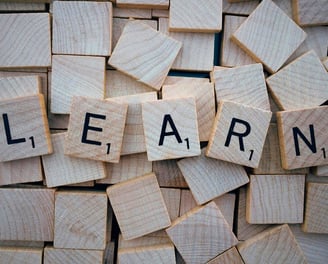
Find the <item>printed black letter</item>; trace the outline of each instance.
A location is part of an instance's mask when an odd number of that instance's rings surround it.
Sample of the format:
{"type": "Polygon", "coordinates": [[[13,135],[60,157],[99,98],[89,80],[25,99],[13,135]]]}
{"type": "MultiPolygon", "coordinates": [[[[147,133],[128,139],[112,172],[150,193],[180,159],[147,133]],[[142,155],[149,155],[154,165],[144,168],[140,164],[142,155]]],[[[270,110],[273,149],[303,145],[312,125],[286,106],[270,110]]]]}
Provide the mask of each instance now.
{"type": "Polygon", "coordinates": [[[245,151],[244,147],[243,138],[250,134],[251,130],[251,127],[249,123],[243,120],[235,118],[232,118],[231,124],[229,130],[225,143],[226,148],[227,147],[230,145],[231,138],[232,136],[236,136],[240,139],[239,140],[240,151],[245,151]],[[245,126],[246,129],[244,133],[239,133],[234,131],[234,128],[237,122],[245,126]]]}
{"type": "Polygon", "coordinates": [[[98,127],[89,126],[90,118],[95,118],[99,119],[106,120],[106,116],[87,112],[85,116],[85,120],[84,124],[82,137],[81,142],[83,143],[95,145],[100,146],[101,144],[101,142],[87,139],[87,136],[88,130],[99,131],[97,132],[102,132],[103,129],[98,127]]]}
{"type": "Polygon", "coordinates": [[[311,140],[311,142],[309,142],[302,132],[300,130],[298,127],[293,127],[293,134],[295,149],[296,156],[300,156],[300,150],[298,138],[297,136],[299,135],[300,137],[310,149],[313,153],[315,153],[317,152],[316,147],[315,137],[314,133],[314,129],[313,124],[311,124],[309,125],[311,140]]]}
{"type": "Polygon", "coordinates": [[[163,121],[162,126],[159,143],[159,146],[163,145],[164,141],[164,137],[166,136],[170,136],[174,135],[176,138],[178,142],[178,143],[182,143],[182,140],[171,117],[170,114],[166,114],[164,117],[163,121]],[[172,131],[170,132],[166,132],[167,123],[169,123],[171,127],[172,131]]]}
{"type": "Polygon", "coordinates": [[[6,136],[7,142],[8,145],[22,143],[26,142],[26,139],[24,138],[12,139],[9,123],[8,117],[7,113],[5,113],[1,116],[3,116],[3,119],[6,136]]]}

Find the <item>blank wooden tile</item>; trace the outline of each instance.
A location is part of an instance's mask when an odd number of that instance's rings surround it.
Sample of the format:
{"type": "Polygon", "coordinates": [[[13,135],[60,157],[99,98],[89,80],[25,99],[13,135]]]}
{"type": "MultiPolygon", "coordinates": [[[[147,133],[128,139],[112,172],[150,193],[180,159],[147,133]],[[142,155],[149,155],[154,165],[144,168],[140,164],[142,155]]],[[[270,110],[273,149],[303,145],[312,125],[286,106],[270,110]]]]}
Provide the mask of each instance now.
{"type": "Polygon", "coordinates": [[[258,166],[260,159],[271,117],[271,112],[256,108],[251,107],[244,105],[222,100],[219,104],[215,120],[209,142],[206,152],[206,156],[231,162],[255,168],[258,166]]]}
{"type": "Polygon", "coordinates": [[[102,2],[96,3],[92,2],[64,1],[55,1],[53,4],[53,45],[52,50],[54,54],[92,55],[101,56],[109,56],[111,53],[111,41],[112,19],[112,2],[102,2]]]}
{"type": "Polygon", "coordinates": [[[179,217],[180,205],[181,195],[181,191],[180,189],[170,188],[161,188],[162,195],[168,211],[171,221],[173,221],[179,217]]]}
{"type": "Polygon", "coordinates": [[[188,263],[204,263],[215,257],[224,251],[237,244],[237,240],[220,211],[213,201],[205,206],[198,207],[189,212],[176,220],[166,231],[177,249],[183,258],[188,263]]]}
{"type": "Polygon", "coordinates": [[[118,7],[143,8],[153,8],[164,9],[168,9],[169,5],[169,0],[116,0],[116,3],[118,7]]]}
{"type": "Polygon", "coordinates": [[[328,75],[319,58],[314,51],[310,51],[297,59],[285,67],[275,74],[266,79],[271,93],[273,97],[281,109],[286,110],[300,109],[318,106],[325,102],[328,97],[327,84],[328,86],[328,75]]]}
{"type": "Polygon", "coordinates": [[[162,99],[181,98],[191,96],[195,96],[197,116],[199,139],[201,141],[208,141],[212,127],[215,117],[215,104],[214,85],[211,83],[205,83],[180,84],[170,85],[164,85],[162,89],[162,99]]]}
{"type": "Polygon", "coordinates": [[[328,7],[326,1],[314,0],[309,1],[301,0],[294,0],[292,1],[293,7],[293,16],[296,22],[300,25],[304,26],[323,25],[327,25],[328,23],[328,16],[327,18],[328,7]]]}
{"type": "Polygon", "coordinates": [[[47,67],[51,66],[50,22],[50,18],[48,13],[23,13],[17,14],[1,14],[0,17],[1,30],[0,37],[1,41],[0,62],[0,68],[35,67],[47,67]]]}
{"type": "Polygon", "coordinates": [[[185,98],[171,99],[149,102],[142,103],[142,114],[145,137],[146,137],[146,144],[148,160],[153,161],[157,160],[170,159],[200,155],[200,147],[195,99],[191,97],[185,98]]]}
{"type": "Polygon", "coordinates": [[[114,7],[113,10],[113,17],[116,18],[134,18],[139,19],[137,18],[147,19],[151,19],[152,17],[152,10],[150,9],[132,8],[124,8],[114,7]]]}
{"type": "Polygon", "coordinates": [[[0,240],[17,240],[40,241],[53,241],[54,217],[54,198],[55,190],[53,189],[35,188],[10,188],[0,189],[0,198],[2,202],[2,205],[0,209],[0,240]]]}
{"type": "Polygon", "coordinates": [[[7,161],[20,159],[48,154],[52,152],[48,122],[46,118],[46,109],[44,103],[44,97],[40,93],[39,95],[35,95],[5,100],[0,100],[1,117],[0,130],[0,144],[1,148],[0,161],[7,161]]]}
{"type": "Polygon", "coordinates": [[[85,249],[104,250],[106,243],[107,204],[107,197],[104,192],[88,191],[58,191],[55,195],[55,219],[54,242],[54,248],[85,249]]]}
{"type": "Polygon", "coordinates": [[[226,251],[208,262],[206,263],[209,264],[228,264],[232,263],[237,264],[242,264],[244,263],[236,247],[232,247],[232,248],[226,251]]]}
{"type": "Polygon", "coordinates": [[[213,200],[216,204],[222,213],[228,224],[231,229],[232,230],[233,230],[234,222],[234,215],[235,207],[236,195],[233,193],[227,193],[223,195],[219,197],[218,197],[213,200]]]}
{"type": "Polygon", "coordinates": [[[70,113],[70,108],[73,95],[74,96],[83,96],[98,99],[104,99],[105,75],[105,58],[101,57],[81,56],[55,55],[52,58],[51,94],[51,112],[58,114],[66,114],[70,113]]]}
{"type": "Polygon", "coordinates": [[[292,19],[293,19],[292,8],[292,0],[272,0],[276,5],[286,13],[286,15],[292,19]]]}
{"type": "Polygon", "coordinates": [[[328,142],[327,135],[325,131],[328,124],[328,106],[320,106],[322,107],[309,108],[301,110],[296,110],[277,112],[278,132],[282,163],[282,167],[285,169],[293,169],[328,164],[326,149],[328,142]]]}
{"type": "Polygon", "coordinates": [[[217,32],[221,31],[222,25],[222,0],[191,0],[187,1],[175,0],[170,0],[170,11],[169,18],[170,16],[169,27],[170,31],[198,32],[217,32]]]}
{"type": "Polygon", "coordinates": [[[15,247],[0,247],[0,261],[1,263],[22,264],[20,263],[29,264],[42,264],[43,252],[43,248],[35,248],[15,247]]]}
{"type": "Polygon", "coordinates": [[[180,211],[179,216],[181,216],[185,214],[189,211],[197,207],[197,204],[190,190],[188,189],[183,189],[181,190],[181,194],[180,211]]]}
{"type": "Polygon", "coordinates": [[[328,165],[322,165],[324,166],[320,166],[314,167],[314,169],[313,170],[315,175],[318,176],[328,176],[328,165]]]}
{"type": "Polygon", "coordinates": [[[139,21],[130,21],[126,25],[118,42],[108,62],[110,65],[155,89],[159,90],[163,82],[181,47],[181,43],[153,29],[149,26],[139,21]]]}
{"type": "Polygon", "coordinates": [[[227,14],[240,15],[244,15],[246,16],[252,13],[259,3],[259,1],[255,1],[239,2],[234,2],[232,3],[228,1],[230,0],[222,0],[222,3],[223,13],[227,14]]]}
{"type": "Polygon", "coordinates": [[[260,108],[266,110],[270,110],[270,105],[266,86],[264,77],[263,68],[261,64],[251,64],[238,67],[214,70],[212,73],[211,78],[215,85],[216,97],[218,103],[221,100],[227,100],[242,104],[248,105],[253,107],[260,108]]]}
{"type": "Polygon", "coordinates": [[[20,3],[19,1],[17,2],[5,1],[7,2],[1,2],[0,5],[0,10],[3,11],[16,11],[46,11],[46,5],[43,3],[31,3],[33,2],[25,3],[20,3]]]}
{"type": "Polygon", "coordinates": [[[250,175],[250,184],[247,190],[246,219],[250,224],[268,224],[291,223],[303,223],[303,217],[304,194],[305,180],[305,175],[250,175]]]}
{"type": "Polygon", "coordinates": [[[142,236],[164,228],[168,227],[171,223],[155,174],[150,174],[120,183],[107,188],[107,193],[124,239],[128,240],[142,236]]]}
{"type": "Polygon", "coordinates": [[[41,93],[41,80],[39,76],[35,75],[33,76],[28,76],[6,77],[0,77],[0,98],[2,99],[6,99],[31,95],[41,93]]]}
{"type": "Polygon", "coordinates": [[[72,101],[70,120],[68,130],[65,141],[65,145],[64,154],[82,158],[87,158],[95,160],[118,163],[120,156],[127,110],[128,106],[126,104],[81,97],[74,97],[72,101]]]}
{"type": "Polygon", "coordinates": [[[291,231],[288,225],[282,225],[263,232],[251,238],[244,242],[239,244],[237,247],[240,254],[245,263],[255,263],[253,264],[262,263],[307,263],[306,259],[302,251],[296,241],[294,236],[291,231]]]}
{"type": "Polygon", "coordinates": [[[208,83],[211,81],[207,78],[192,77],[178,76],[167,76],[163,84],[163,86],[165,85],[169,85],[182,84],[182,83],[188,85],[192,84],[196,82],[204,83],[208,83]]]}
{"type": "Polygon", "coordinates": [[[95,180],[105,178],[105,168],[103,163],[99,161],[88,160],[77,158],[71,157],[64,155],[64,147],[65,137],[66,133],[59,133],[51,135],[51,138],[53,145],[54,154],[42,156],[42,160],[47,187],[52,187],[95,180]]]}
{"type": "Polygon", "coordinates": [[[262,62],[268,71],[272,73],[277,72],[291,54],[295,51],[304,40],[307,34],[299,27],[276,5],[270,0],[266,0],[261,2],[256,9],[238,29],[232,36],[232,39],[248,53],[258,62],[262,62]]]}

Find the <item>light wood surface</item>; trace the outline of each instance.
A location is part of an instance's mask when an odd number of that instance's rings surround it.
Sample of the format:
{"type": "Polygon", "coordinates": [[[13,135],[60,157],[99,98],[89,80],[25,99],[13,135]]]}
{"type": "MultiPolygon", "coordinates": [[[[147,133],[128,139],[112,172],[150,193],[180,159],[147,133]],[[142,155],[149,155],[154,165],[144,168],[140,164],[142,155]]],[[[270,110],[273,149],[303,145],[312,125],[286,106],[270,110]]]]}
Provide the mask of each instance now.
{"type": "Polygon", "coordinates": [[[328,57],[327,57],[323,60],[323,64],[327,71],[328,71],[328,57]]]}
{"type": "Polygon", "coordinates": [[[169,5],[169,0],[116,0],[116,4],[118,7],[143,8],[151,8],[164,9],[168,9],[169,5]]]}
{"type": "Polygon", "coordinates": [[[165,231],[166,230],[161,230],[149,234],[144,236],[129,240],[127,240],[123,239],[122,234],[119,234],[118,241],[118,248],[119,250],[124,249],[131,249],[131,248],[155,246],[161,245],[172,244],[172,243],[169,238],[165,231]]]}
{"type": "Polygon", "coordinates": [[[181,192],[181,196],[180,209],[179,216],[181,216],[185,214],[196,207],[197,207],[197,204],[190,190],[188,189],[182,189],[181,192]]]}
{"type": "Polygon", "coordinates": [[[1,240],[0,242],[0,246],[3,247],[17,247],[34,248],[44,248],[44,241],[31,241],[13,240],[1,240]]]}
{"type": "Polygon", "coordinates": [[[152,10],[150,9],[132,8],[124,8],[114,7],[113,10],[113,17],[116,18],[134,18],[151,19],[152,17],[152,10]]]}
{"type": "Polygon", "coordinates": [[[14,247],[0,247],[0,262],[3,263],[17,264],[21,263],[28,264],[42,264],[43,254],[43,248],[34,248],[14,247]]]}
{"type": "Polygon", "coordinates": [[[304,26],[323,25],[327,25],[328,23],[328,19],[327,15],[328,11],[328,7],[326,1],[314,0],[310,1],[302,0],[292,0],[293,8],[293,16],[296,22],[300,25],[304,26]]]}
{"type": "Polygon", "coordinates": [[[168,18],[169,16],[169,10],[159,9],[152,9],[152,17],[159,18],[163,18],[161,17],[168,18]]]}
{"type": "Polygon", "coordinates": [[[208,83],[211,81],[207,78],[192,77],[176,76],[167,76],[163,84],[163,86],[166,85],[184,84],[188,85],[193,84],[196,82],[204,83],[208,83]]]}
{"type": "Polygon", "coordinates": [[[242,264],[244,263],[236,247],[232,247],[232,248],[226,251],[208,262],[206,263],[209,264],[228,264],[232,263],[237,264],[242,264]]]}
{"type": "Polygon", "coordinates": [[[7,99],[11,98],[27,96],[41,93],[41,80],[39,76],[35,75],[33,76],[28,76],[6,77],[1,77],[0,80],[0,98],[3,99],[7,99]]]}
{"type": "Polygon", "coordinates": [[[223,195],[219,197],[218,197],[213,200],[221,211],[228,224],[231,229],[232,230],[233,230],[234,222],[234,215],[235,207],[236,195],[233,193],[227,193],[223,195]]]}
{"type": "Polygon", "coordinates": [[[0,10],[3,11],[26,11],[46,11],[46,5],[43,3],[34,3],[28,2],[30,3],[24,3],[12,2],[8,0],[9,1],[4,2],[0,2],[0,10]]]}
{"type": "Polygon", "coordinates": [[[286,15],[292,19],[293,19],[292,8],[292,0],[272,0],[276,5],[286,13],[286,15]]]}
{"type": "Polygon", "coordinates": [[[243,15],[247,16],[253,12],[259,3],[259,1],[238,2],[231,3],[227,0],[222,0],[222,6],[224,15],[225,14],[239,15],[243,15]]]}
{"type": "Polygon", "coordinates": [[[328,165],[322,165],[324,166],[320,166],[314,167],[314,174],[317,176],[328,176],[328,165]]]}
{"type": "Polygon", "coordinates": [[[161,188],[162,195],[168,211],[171,221],[173,221],[179,217],[180,206],[181,194],[181,189],[169,188],[161,188]]]}

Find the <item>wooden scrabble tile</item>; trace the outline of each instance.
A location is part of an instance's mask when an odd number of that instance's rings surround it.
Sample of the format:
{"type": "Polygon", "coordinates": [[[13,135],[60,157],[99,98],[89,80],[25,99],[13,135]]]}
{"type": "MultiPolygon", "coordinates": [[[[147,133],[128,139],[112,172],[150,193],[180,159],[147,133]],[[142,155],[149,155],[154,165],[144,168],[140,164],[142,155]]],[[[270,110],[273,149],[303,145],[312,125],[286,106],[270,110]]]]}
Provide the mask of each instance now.
{"type": "Polygon", "coordinates": [[[257,235],[238,245],[237,248],[241,256],[245,263],[307,263],[306,259],[302,251],[296,241],[294,236],[291,231],[288,225],[282,225],[263,232],[257,235]]]}
{"type": "Polygon", "coordinates": [[[0,68],[35,67],[47,67],[51,66],[51,52],[50,29],[50,18],[48,13],[16,13],[14,14],[1,14],[0,17],[1,30],[0,37],[1,41],[0,60],[0,68]]]}
{"type": "Polygon", "coordinates": [[[55,195],[55,218],[54,241],[54,247],[57,248],[104,250],[106,245],[106,234],[107,212],[107,197],[105,193],[93,191],[58,191],[55,195]]]}
{"type": "Polygon", "coordinates": [[[328,226],[327,222],[328,210],[327,196],[328,192],[328,183],[313,183],[309,182],[311,183],[307,183],[306,197],[305,206],[305,211],[304,222],[301,229],[305,232],[314,233],[328,234],[328,226]]]}
{"type": "Polygon", "coordinates": [[[152,9],[152,17],[159,18],[168,18],[169,16],[169,10],[159,9],[152,9]]]}
{"type": "Polygon", "coordinates": [[[162,195],[168,211],[171,221],[173,221],[179,217],[180,206],[181,194],[181,189],[169,188],[161,188],[162,195]]]}
{"type": "Polygon", "coordinates": [[[286,15],[292,19],[293,19],[292,8],[292,0],[272,0],[278,7],[286,13],[286,15]]]}
{"type": "Polygon", "coordinates": [[[242,166],[215,159],[205,157],[204,153],[198,157],[186,158],[179,161],[178,165],[198,205],[203,204],[217,197],[248,183],[249,181],[246,171],[242,166]]]}
{"type": "Polygon", "coordinates": [[[222,0],[222,4],[223,12],[224,14],[243,15],[247,16],[253,12],[259,3],[259,1],[255,1],[239,2],[234,2],[232,3],[228,1],[230,0],[222,0]]]}
{"type": "Polygon", "coordinates": [[[107,101],[81,97],[73,97],[71,109],[72,109],[68,130],[65,141],[65,145],[64,154],[82,158],[87,158],[102,161],[118,163],[119,161],[122,143],[127,110],[128,106],[125,104],[107,101]]]}
{"type": "Polygon", "coordinates": [[[214,70],[211,75],[212,82],[214,82],[217,102],[221,100],[227,100],[246,105],[266,110],[270,110],[270,105],[266,86],[264,77],[263,68],[261,64],[251,64],[238,67],[214,70]]]}
{"type": "Polygon", "coordinates": [[[55,248],[50,246],[46,246],[44,250],[44,264],[55,264],[68,263],[72,263],[89,264],[87,263],[102,264],[103,262],[103,258],[104,252],[99,250],[90,250],[86,249],[82,250],[78,249],[69,249],[55,248]]]}
{"type": "Polygon", "coordinates": [[[171,222],[166,208],[165,203],[158,184],[155,174],[152,173],[147,175],[116,184],[107,188],[107,193],[124,239],[128,240],[139,237],[170,226],[171,222]],[[125,194],[129,192],[129,196],[125,194]]]}
{"type": "Polygon", "coordinates": [[[116,5],[119,7],[141,8],[151,8],[164,9],[168,9],[170,0],[116,0],[116,5]]]}
{"type": "Polygon", "coordinates": [[[104,184],[115,184],[123,181],[141,176],[148,174],[152,172],[152,162],[148,161],[146,153],[138,153],[140,154],[135,154],[123,156],[120,157],[119,163],[105,163],[106,171],[107,175],[105,179],[97,180],[97,183],[104,184]]]}
{"type": "Polygon", "coordinates": [[[232,230],[233,230],[234,222],[234,215],[235,207],[236,195],[232,193],[227,193],[223,195],[219,197],[218,197],[213,200],[216,204],[222,213],[228,224],[231,229],[232,230]]]}
{"type": "Polygon", "coordinates": [[[270,224],[293,223],[303,223],[303,217],[304,194],[305,180],[305,175],[250,175],[250,183],[247,192],[246,217],[247,222],[254,224],[270,224]]]}
{"type": "Polygon", "coordinates": [[[295,51],[304,40],[307,34],[299,27],[275,4],[270,0],[266,0],[261,2],[255,10],[237,30],[232,36],[232,40],[236,42],[241,47],[258,62],[262,62],[268,71],[272,73],[277,72],[291,54],[295,51]],[[259,47],[266,47],[265,49],[259,47]]]}
{"type": "Polygon", "coordinates": [[[108,62],[112,66],[157,90],[160,89],[170,68],[174,61],[181,47],[181,43],[153,29],[147,25],[139,21],[130,21],[126,25],[116,46],[108,62]]]}
{"type": "Polygon", "coordinates": [[[313,168],[314,174],[317,176],[328,176],[328,165],[324,165],[322,166],[318,166],[313,168]]]}
{"type": "Polygon", "coordinates": [[[167,76],[163,84],[163,86],[165,85],[169,85],[182,84],[182,83],[188,85],[192,84],[196,82],[204,83],[208,83],[211,81],[207,78],[192,77],[174,76],[167,76]]]}
{"type": "Polygon", "coordinates": [[[199,138],[200,141],[208,141],[212,127],[215,116],[215,104],[214,85],[211,83],[201,82],[203,83],[198,83],[186,84],[184,83],[172,85],[164,85],[162,89],[162,99],[181,98],[190,96],[194,96],[196,103],[197,118],[199,138]]]}
{"type": "Polygon", "coordinates": [[[281,109],[286,110],[300,109],[318,106],[326,101],[328,97],[328,92],[326,88],[328,84],[328,75],[319,58],[314,51],[310,51],[297,59],[285,67],[275,74],[272,75],[266,79],[268,86],[273,97],[281,109]]]}
{"type": "Polygon", "coordinates": [[[206,153],[206,156],[231,162],[255,168],[258,166],[260,159],[271,117],[271,112],[256,108],[251,107],[244,105],[222,100],[219,104],[215,120],[206,153]]]}
{"type": "Polygon", "coordinates": [[[70,108],[73,95],[74,96],[83,96],[98,99],[104,99],[105,75],[105,57],[78,56],[58,55],[54,55],[52,58],[51,92],[51,112],[57,114],[66,114],[70,113],[70,108]]]}
{"type": "Polygon", "coordinates": [[[53,144],[53,154],[49,155],[42,156],[42,160],[47,187],[53,187],[95,180],[104,178],[106,177],[104,164],[99,161],[87,160],[68,156],[64,155],[64,147],[65,137],[66,133],[59,133],[51,135],[51,140],[53,144]]]}
{"type": "Polygon", "coordinates": [[[188,189],[182,189],[181,192],[181,196],[180,209],[179,216],[181,216],[185,214],[189,211],[197,207],[197,204],[190,190],[188,189]]]}
{"type": "Polygon", "coordinates": [[[157,101],[157,92],[150,92],[146,93],[124,96],[107,99],[109,101],[120,103],[128,104],[128,108],[124,130],[122,147],[121,151],[121,155],[133,154],[146,152],[146,147],[144,131],[143,127],[142,112],[142,103],[149,101],[157,101]]]}
{"type": "Polygon", "coordinates": [[[0,130],[0,144],[1,148],[0,161],[7,161],[43,155],[51,153],[52,149],[48,124],[46,117],[46,112],[43,95],[39,94],[40,95],[35,95],[5,100],[0,100],[1,117],[0,130]]]}
{"type": "Polygon", "coordinates": [[[109,56],[111,53],[111,41],[112,19],[112,2],[100,2],[96,3],[88,1],[81,2],[75,1],[54,1],[53,6],[53,27],[52,50],[54,54],[90,55],[99,56],[109,56]]]}
{"type": "Polygon", "coordinates": [[[171,227],[167,228],[166,231],[177,249],[183,258],[188,263],[205,263],[231,247],[237,244],[237,240],[220,211],[213,201],[205,206],[195,208],[172,223],[171,227]]]}
{"type": "Polygon", "coordinates": [[[226,251],[208,262],[206,263],[209,264],[228,264],[232,263],[237,264],[244,264],[244,263],[236,247],[232,247],[232,248],[226,251]]]}
{"type": "Polygon", "coordinates": [[[0,247],[0,262],[2,263],[21,264],[19,263],[32,264],[42,264],[43,252],[43,248],[35,248],[15,247],[0,247]]]}
{"type": "Polygon", "coordinates": [[[172,244],[172,243],[169,238],[165,231],[166,230],[161,230],[149,234],[144,236],[129,240],[127,240],[123,239],[122,234],[119,234],[118,243],[118,250],[125,249],[129,249],[139,247],[143,247],[156,246],[163,245],[172,244]]]}
{"type": "Polygon", "coordinates": [[[6,77],[0,77],[0,98],[2,99],[6,99],[18,97],[22,97],[41,93],[41,86],[40,84],[41,80],[39,76],[35,75],[33,76],[28,76],[6,77]]]}
{"type": "Polygon", "coordinates": [[[32,3],[30,2],[26,3],[12,2],[8,1],[6,2],[0,2],[0,11],[6,11],[4,12],[11,11],[46,11],[46,5],[43,3],[32,3]]]}
{"type": "Polygon", "coordinates": [[[185,98],[171,99],[149,102],[142,103],[142,114],[145,137],[146,137],[146,144],[148,160],[153,161],[157,160],[170,159],[200,155],[200,147],[198,129],[196,107],[195,99],[191,97],[185,98]]]}
{"type": "Polygon", "coordinates": [[[191,0],[187,1],[175,0],[170,0],[170,9],[169,18],[170,16],[169,27],[170,31],[200,32],[217,32],[221,31],[222,27],[222,0],[191,0]]]}
{"type": "Polygon", "coordinates": [[[30,241],[12,240],[1,240],[0,243],[0,247],[17,247],[34,248],[44,248],[44,241],[30,241]]]}
{"type": "Polygon", "coordinates": [[[116,18],[134,18],[139,19],[137,18],[146,19],[151,19],[152,17],[152,10],[150,9],[132,8],[122,8],[114,7],[113,10],[113,17],[116,18]]]}
{"type": "Polygon", "coordinates": [[[176,70],[195,71],[204,71],[208,72],[212,70],[214,61],[214,49],[215,33],[201,33],[179,32],[170,32],[168,27],[169,23],[169,18],[159,18],[159,31],[165,34],[182,43],[182,47],[179,53],[172,66],[172,69],[176,70]]]}
{"type": "Polygon", "coordinates": [[[293,16],[296,22],[300,25],[304,26],[323,25],[327,25],[328,23],[328,19],[327,15],[328,9],[327,4],[325,1],[315,0],[308,1],[302,0],[293,0],[292,2],[293,12],[293,16]]]}
{"type": "Polygon", "coordinates": [[[0,196],[2,203],[0,210],[0,240],[18,240],[41,241],[53,241],[54,217],[54,199],[55,189],[47,189],[35,187],[29,188],[6,188],[0,189],[0,196]]]}
{"type": "Polygon", "coordinates": [[[326,147],[328,144],[328,139],[325,131],[328,124],[328,106],[320,106],[322,107],[309,108],[301,110],[295,110],[279,112],[277,113],[278,131],[280,148],[282,163],[282,167],[285,169],[293,169],[328,164],[326,152],[326,147]]]}

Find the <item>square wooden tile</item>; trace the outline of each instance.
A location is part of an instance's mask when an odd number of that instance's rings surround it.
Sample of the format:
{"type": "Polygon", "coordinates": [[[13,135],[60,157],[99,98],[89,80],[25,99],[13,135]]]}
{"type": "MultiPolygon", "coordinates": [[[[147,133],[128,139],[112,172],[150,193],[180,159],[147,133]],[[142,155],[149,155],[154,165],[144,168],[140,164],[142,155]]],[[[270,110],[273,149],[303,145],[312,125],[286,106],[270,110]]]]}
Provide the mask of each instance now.
{"type": "Polygon", "coordinates": [[[16,264],[20,263],[31,264],[40,264],[42,263],[43,255],[43,249],[41,248],[36,248],[14,247],[0,247],[0,262],[3,263],[9,263],[16,264]]]}
{"type": "Polygon", "coordinates": [[[293,7],[293,12],[294,18],[297,23],[302,26],[324,25],[328,25],[328,16],[327,18],[328,8],[327,4],[325,1],[315,0],[308,1],[304,0],[294,0],[292,1],[293,7]]]}
{"type": "Polygon", "coordinates": [[[169,0],[117,0],[116,3],[118,7],[122,7],[139,8],[151,8],[164,9],[168,9],[169,5],[169,0]]]}

